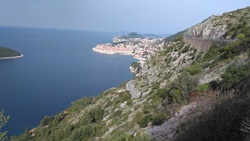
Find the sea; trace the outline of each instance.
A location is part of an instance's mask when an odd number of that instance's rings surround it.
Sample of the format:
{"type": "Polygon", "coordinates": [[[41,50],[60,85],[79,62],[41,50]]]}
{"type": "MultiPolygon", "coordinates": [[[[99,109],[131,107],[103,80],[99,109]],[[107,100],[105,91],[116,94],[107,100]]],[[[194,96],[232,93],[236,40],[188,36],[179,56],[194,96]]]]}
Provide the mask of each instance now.
{"type": "Polygon", "coordinates": [[[84,97],[92,97],[100,94],[107,89],[118,86],[134,77],[134,75],[130,73],[129,68],[130,64],[135,61],[131,56],[115,55],[110,55],[100,54],[92,51],[92,48],[99,44],[112,42],[112,38],[119,33],[103,32],[79,31],[48,29],[25,28],[11,27],[0,27],[0,46],[11,48],[22,53],[24,57],[18,59],[0,60],[0,110],[4,110],[4,114],[11,117],[8,122],[0,131],[8,131],[8,136],[19,135],[24,132],[26,126],[30,129],[38,126],[44,116],[52,116],[71,106],[72,102],[84,97]]]}

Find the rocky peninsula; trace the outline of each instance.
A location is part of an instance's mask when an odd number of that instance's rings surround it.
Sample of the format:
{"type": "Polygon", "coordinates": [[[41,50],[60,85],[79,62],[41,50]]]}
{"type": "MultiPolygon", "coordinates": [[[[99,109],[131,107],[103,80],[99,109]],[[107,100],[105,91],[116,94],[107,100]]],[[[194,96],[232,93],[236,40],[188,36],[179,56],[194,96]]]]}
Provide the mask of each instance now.
{"type": "Polygon", "coordinates": [[[136,33],[131,33],[127,35],[125,35],[115,36],[112,43],[100,44],[93,48],[92,50],[99,53],[108,54],[110,55],[115,54],[127,55],[131,55],[141,63],[143,63],[145,59],[152,55],[158,50],[164,46],[164,38],[154,38],[146,37],[140,34],[136,33]]]}

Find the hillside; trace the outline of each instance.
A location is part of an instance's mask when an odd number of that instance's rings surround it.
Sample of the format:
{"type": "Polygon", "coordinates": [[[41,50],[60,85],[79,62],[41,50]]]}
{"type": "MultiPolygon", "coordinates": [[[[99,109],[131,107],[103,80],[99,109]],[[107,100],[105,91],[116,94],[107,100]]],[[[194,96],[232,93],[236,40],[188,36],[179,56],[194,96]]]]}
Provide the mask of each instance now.
{"type": "Polygon", "coordinates": [[[17,58],[22,56],[22,54],[14,50],[8,48],[2,47],[0,47],[0,59],[6,59],[17,58]]]}
{"type": "Polygon", "coordinates": [[[131,88],[139,94],[139,98],[132,98],[130,93],[126,88],[127,82],[116,88],[109,89],[96,97],[90,98],[84,98],[74,102],[72,106],[54,116],[45,116],[38,127],[33,129],[27,130],[21,135],[17,137],[12,137],[12,140],[25,141],[44,141],[61,140],[65,141],[80,140],[121,141],[174,140],[185,140],[196,141],[203,140],[207,141],[212,140],[246,140],[250,138],[250,108],[249,104],[250,100],[250,13],[250,7],[226,13],[220,16],[212,16],[200,23],[192,27],[167,38],[163,46],[145,60],[133,81],[131,83],[131,88]]]}

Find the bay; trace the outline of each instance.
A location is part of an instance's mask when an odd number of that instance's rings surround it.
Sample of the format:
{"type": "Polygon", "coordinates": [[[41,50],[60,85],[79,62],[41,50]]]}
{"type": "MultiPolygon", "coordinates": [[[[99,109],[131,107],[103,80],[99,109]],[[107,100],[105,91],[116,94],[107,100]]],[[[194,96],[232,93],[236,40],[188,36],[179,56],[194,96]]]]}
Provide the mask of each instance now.
{"type": "Polygon", "coordinates": [[[9,122],[3,127],[1,131],[8,131],[9,136],[22,134],[26,126],[32,128],[38,125],[45,115],[52,116],[70,106],[73,101],[85,97],[90,97],[99,95],[102,91],[118,86],[133,77],[128,68],[131,63],[135,61],[132,57],[119,55],[106,55],[93,52],[90,50],[98,44],[111,42],[113,37],[119,33],[109,33],[82,31],[57,30],[49,29],[15,28],[16,27],[0,27],[0,46],[8,47],[22,53],[25,57],[18,59],[4,60],[0,60],[0,109],[4,109],[5,115],[11,116],[9,122]]]}

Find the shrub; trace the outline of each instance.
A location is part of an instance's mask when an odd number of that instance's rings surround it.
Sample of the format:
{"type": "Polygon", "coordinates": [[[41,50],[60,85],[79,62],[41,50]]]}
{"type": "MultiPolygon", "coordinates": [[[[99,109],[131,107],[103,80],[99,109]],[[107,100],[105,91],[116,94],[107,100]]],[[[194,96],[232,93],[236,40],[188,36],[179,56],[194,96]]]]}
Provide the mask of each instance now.
{"type": "Polygon", "coordinates": [[[234,98],[225,101],[218,105],[213,110],[209,111],[204,111],[202,115],[198,117],[194,117],[190,120],[180,126],[180,131],[177,141],[184,141],[182,140],[189,141],[230,141],[241,141],[246,136],[240,130],[241,126],[245,119],[245,118],[250,116],[250,98],[244,99],[246,98],[234,98]]]}
{"type": "Polygon", "coordinates": [[[93,123],[97,122],[103,118],[104,110],[100,107],[102,106],[97,106],[97,107],[93,109],[90,111],[90,115],[92,123],[93,123]]]}
{"type": "Polygon", "coordinates": [[[41,126],[45,126],[51,122],[54,118],[49,116],[45,116],[41,122],[40,124],[41,126]]]}
{"type": "Polygon", "coordinates": [[[153,96],[160,98],[161,98],[165,105],[173,103],[180,103],[189,99],[189,94],[194,90],[197,85],[198,81],[196,77],[191,75],[190,74],[189,72],[185,71],[184,71],[178,76],[179,77],[170,83],[164,88],[157,90],[151,89],[158,92],[153,96]]]}
{"type": "Polygon", "coordinates": [[[163,124],[163,123],[168,119],[166,115],[162,114],[160,114],[156,115],[155,117],[153,117],[152,121],[152,125],[156,126],[159,125],[163,124]]]}
{"type": "Polygon", "coordinates": [[[244,40],[245,38],[245,34],[241,34],[243,33],[239,34],[236,36],[236,39],[240,40],[244,40]]]}
{"type": "MultiPolygon", "coordinates": [[[[4,111],[2,111],[4,110],[0,111],[0,131],[2,127],[8,122],[9,118],[7,115],[7,118],[4,114],[4,111]]],[[[5,140],[6,138],[6,136],[7,132],[0,132],[0,140],[5,140]]]]}
{"type": "Polygon", "coordinates": [[[173,89],[171,90],[170,91],[170,96],[171,102],[176,103],[178,103],[181,99],[181,98],[180,94],[181,96],[180,91],[179,89],[173,89]]]}
{"type": "Polygon", "coordinates": [[[220,86],[218,81],[214,80],[213,80],[209,82],[209,88],[213,90],[215,90],[219,88],[220,86]]]}
{"type": "Polygon", "coordinates": [[[187,70],[191,75],[195,75],[201,73],[203,70],[203,68],[199,65],[195,63],[191,65],[190,65],[187,70]]]}
{"type": "Polygon", "coordinates": [[[120,94],[121,102],[127,101],[127,100],[131,99],[131,94],[126,91],[127,92],[124,92],[120,94]]]}
{"type": "Polygon", "coordinates": [[[134,61],[131,65],[136,71],[136,73],[139,73],[142,68],[140,64],[141,63],[135,62],[134,61]]]}
{"type": "Polygon", "coordinates": [[[143,128],[147,127],[148,123],[152,121],[152,115],[150,114],[146,114],[148,115],[144,115],[142,119],[138,122],[139,126],[143,128]]]}
{"type": "Polygon", "coordinates": [[[185,53],[188,52],[189,48],[189,46],[185,46],[182,50],[181,53],[185,53]]]}
{"type": "Polygon", "coordinates": [[[133,102],[132,98],[131,100],[130,98],[127,102],[127,105],[130,106],[131,106],[131,105],[133,102]]]}
{"type": "Polygon", "coordinates": [[[231,87],[235,84],[239,82],[245,77],[249,75],[250,75],[250,63],[249,63],[245,65],[238,65],[234,64],[229,66],[226,70],[224,74],[221,76],[223,80],[222,80],[221,84],[224,89],[227,89],[231,87]]]}
{"type": "Polygon", "coordinates": [[[121,115],[122,114],[122,110],[118,110],[114,112],[112,117],[117,117],[121,115]]]}
{"type": "Polygon", "coordinates": [[[200,85],[197,87],[196,88],[197,91],[204,92],[208,90],[209,90],[209,83],[205,83],[205,84],[200,85]]]}

